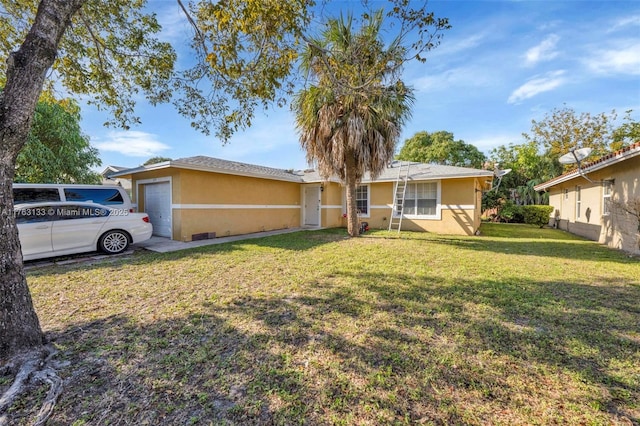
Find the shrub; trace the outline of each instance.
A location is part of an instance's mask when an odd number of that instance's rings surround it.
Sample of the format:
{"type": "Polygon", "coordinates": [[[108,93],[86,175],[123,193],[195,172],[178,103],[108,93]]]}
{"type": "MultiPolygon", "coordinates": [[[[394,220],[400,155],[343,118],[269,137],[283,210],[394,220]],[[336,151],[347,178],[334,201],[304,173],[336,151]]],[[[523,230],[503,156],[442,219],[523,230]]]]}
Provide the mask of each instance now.
{"type": "Polygon", "coordinates": [[[507,199],[501,207],[498,214],[499,221],[513,223],[523,223],[524,219],[522,212],[522,206],[519,206],[507,199]]]}
{"type": "Polygon", "coordinates": [[[527,205],[525,206],[520,206],[524,221],[524,223],[538,226],[541,228],[549,223],[550,216],[554,209],[553,206],[545,205],[527,205]]]}

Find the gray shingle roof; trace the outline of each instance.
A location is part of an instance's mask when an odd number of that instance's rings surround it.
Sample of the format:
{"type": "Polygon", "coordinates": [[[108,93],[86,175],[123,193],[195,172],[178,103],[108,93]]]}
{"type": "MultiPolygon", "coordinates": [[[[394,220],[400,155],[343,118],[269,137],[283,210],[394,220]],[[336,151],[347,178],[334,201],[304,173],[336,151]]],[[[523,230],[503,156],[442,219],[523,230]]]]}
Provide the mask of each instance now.
{"type": "MultiPolygon", "coordinates": [[[[116,176],[142,172],[162,168],[173,167],[262,178],[303,183],[323,182],[323,180],[317,171],[313,170],[296,171],[280,169],[244,163],[226,160],[205,156],[194,156],[126,170],[112,174],[116,176]]],[[[493,176],[493,171],[461,167],[411,162],[409,170],[409,181],[471,177],[486,177],[493,176]]],[[[376,181],[395,181],[398,176],[399,161],[393,161],[376,181]]],[[[363,183],[371,182],[368,174],[364,176],[363,183]]],[[[338,182],[334,177],[328,180],[338,182]]]]}
{"type": "MultiPolygon", "coordinates": [[[[454,178],[475,177],[493,177],[493,171],[462,167],[433,164],[429,164],[414,162],[410,162],[409,171],[409,180],[412,181],[454,178]]],[[[396,181],[398,177],[398,172],[401,162],[394,160],[382,173],[375,181],[377,182],[386,181],[396,181]]],[[[304,182],[318,182],[323,180],[315,170],[310,172],[305,172],[304,177],[304,182]]],[[[370,183],[371,181],[369,174],[366,173],[361,183],[370,183]]],[[[336,179],[330,179],[332,182],[336,179]]]]}
{"type": "Polygon", "coordinates": [[[302,182],[302,175],[293,171],[262,166],[220,159],[206,156],[196,156],[192,157],[181,158],[170,162],[171,166],[211,171],[248,176],[258,177],[297,182],[302,182]]]}

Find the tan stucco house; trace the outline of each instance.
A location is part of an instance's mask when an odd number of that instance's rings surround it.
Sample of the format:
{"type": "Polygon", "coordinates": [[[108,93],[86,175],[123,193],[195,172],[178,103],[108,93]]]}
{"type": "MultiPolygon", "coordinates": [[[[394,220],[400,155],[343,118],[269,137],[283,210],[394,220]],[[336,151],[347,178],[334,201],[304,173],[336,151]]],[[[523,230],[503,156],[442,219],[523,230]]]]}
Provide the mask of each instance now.
{"type": "Polygon", "coordinates": [[[579,168],[536,186],[535,190],[549,192],[549,202],[554,208],[551,219],[551,224],[559,228],[624,251],[640,254],[640,232],[638,221],[640,202],[640,141],[632,145],[591,162],[587,162],[579,168]]]}
{"type": "MultiPolygon", "coordinates": [[[[304,227],[346,227],[346,204],[344,187],[335,178],[325,182],[314,170],[297,171],[277,169],[202,156],[196,156],[115,172],[111,177],[131,179],[132,185],[132,196],[139,210],[149,213],[156,235],[183,241],[206,237],[235,235],[280,229],[304,227]]],[[[430,164],[410,163],[402,229],[449,234],[473,235],[480,225],[481,195],[493,177],[493,171],[430,164]]],[[[392,210],[395,184],[398,178],[399,162],[393,162],[375,182],[365,176],[358,190],[357,201],[361,220],[368,222],[370,228],[387,229],[392,210]]]]}

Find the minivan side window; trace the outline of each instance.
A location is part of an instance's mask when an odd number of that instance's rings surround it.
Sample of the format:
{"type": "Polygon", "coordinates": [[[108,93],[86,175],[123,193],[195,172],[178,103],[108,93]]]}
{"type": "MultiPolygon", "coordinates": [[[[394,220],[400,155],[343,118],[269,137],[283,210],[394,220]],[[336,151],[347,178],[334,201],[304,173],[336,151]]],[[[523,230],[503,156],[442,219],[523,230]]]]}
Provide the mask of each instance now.
{"type": "Polygon", "coordinates": [[[44,222],[55,220],[56,216],[56,209],[52,206],[43,205],[35,207],[30,207],[26,206],[15,210],[15,218],[17,224],[33,223],[44,222]]]}
{"type": "Polygon", "coordinates": [[[122,195],[118,189],[110,188],[89,188],[85,189],[79,188],[66,188],[64,189],[66,200],[69,201],[89,201],[103,205],[108,205],[123,204],[124,202],[122,195]]]}
{"type": "Polygon", "coordinates": [[[31,203],[54,201],[61,201],[59,191],[57,188],[13,188],[14,204],[31,203]]]}

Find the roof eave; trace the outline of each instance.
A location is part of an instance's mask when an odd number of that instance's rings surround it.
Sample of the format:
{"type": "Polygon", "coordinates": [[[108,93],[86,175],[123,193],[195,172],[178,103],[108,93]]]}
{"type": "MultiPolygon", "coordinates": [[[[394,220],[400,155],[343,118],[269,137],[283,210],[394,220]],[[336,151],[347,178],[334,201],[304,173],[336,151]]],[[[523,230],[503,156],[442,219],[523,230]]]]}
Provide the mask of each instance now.
{"type": "Polygon", "coordinates": [[[233,175],[283,181],[298,183],[302,182],[302,179],[298,176],[292,175],[291,178],[286,178],[282,176],[278,176],[266,174],[247,172],[238,171],[221,168],[202,166],[176,161],[166,161],[168,162],[159,163],[148,166],[143,166],[136,168],[130,169],[117,173],[112,174],[113,177],[131,175],[151,171],[172,167],[182,169],[233,175]]]}
{"type": "Polygon", "coordinates": [[[534,186],[534,191],[541,191],[576,178],[588,173],[594,172],[627,160],[640,154],[640,145],[638,145],[633,148],[619,153],[603,161],[596,160],[595,162],[588,164],[581,171],[577,169],[538,185],[534,186]]]}

